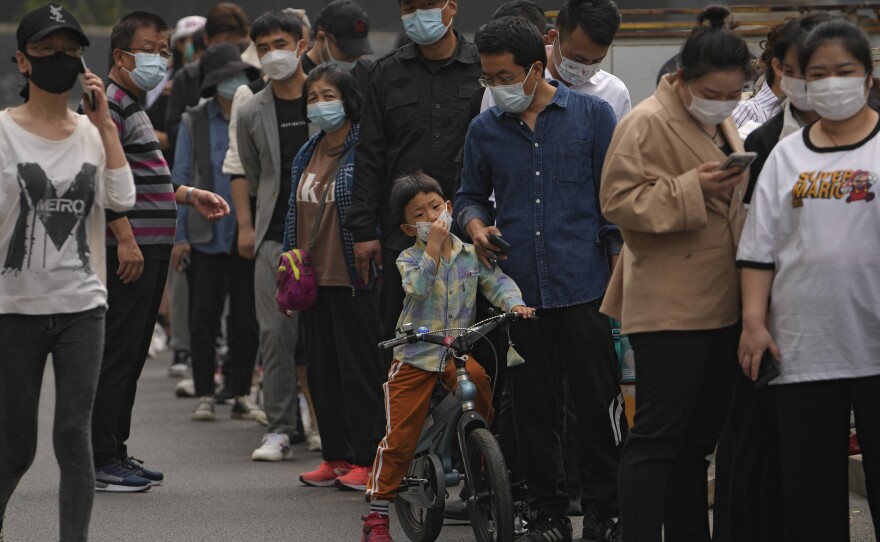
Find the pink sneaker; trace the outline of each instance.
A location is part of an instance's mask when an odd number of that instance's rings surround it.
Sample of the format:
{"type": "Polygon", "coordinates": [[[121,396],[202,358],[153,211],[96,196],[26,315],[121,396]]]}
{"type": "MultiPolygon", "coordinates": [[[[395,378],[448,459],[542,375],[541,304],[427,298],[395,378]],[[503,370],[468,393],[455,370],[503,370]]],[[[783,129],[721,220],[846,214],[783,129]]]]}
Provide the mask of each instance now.
{"type": "Polygon", "coordinates": [[[363,531],[361,542],[393,542],[389,532],[389,521],[388,516],[384,516],[374,512],[362,518],[364,522],[362,527],[363,531]]]}
{"type": "Polygon", "coordinates": [[[303,483],[311,486],[324,487],[333,486],[338,478],[348,473],[354,467],[346,461],[323,461],[314,471],[308,472],[301,475],[299,479],[303,483]]]}
{"type": "Polygon", "coordinates": [[[368,481],[371,474],[371,467],[361,466],[352,466],[351,470],[343,476],[336,479],[335,484],[338,489],[343,490],[365,491],[367,486],[368,481]]]}

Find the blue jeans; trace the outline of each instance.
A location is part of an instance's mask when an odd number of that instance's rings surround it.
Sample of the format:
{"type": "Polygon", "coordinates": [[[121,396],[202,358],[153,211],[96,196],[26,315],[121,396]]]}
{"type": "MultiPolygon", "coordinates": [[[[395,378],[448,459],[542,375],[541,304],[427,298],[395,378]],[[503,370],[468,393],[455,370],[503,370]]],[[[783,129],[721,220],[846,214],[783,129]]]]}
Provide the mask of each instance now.
{"type": "Polygon", "coordinates": [[[60,542],[83,542],[87,540],[95,483],[90,434],[92,408],[97,385],[103,350],[105,309],[100,307],[79,313],[46,315],[28,315],[10,314],[0,315],[0,434],[0,518],[5,512],[6,506],[19,481],[32,463],[36,452],[38,408],[42,380],[48,354],[52,354],[55,379],[56,408],[53,430],[53,444],[60,471],[60,542]]]}

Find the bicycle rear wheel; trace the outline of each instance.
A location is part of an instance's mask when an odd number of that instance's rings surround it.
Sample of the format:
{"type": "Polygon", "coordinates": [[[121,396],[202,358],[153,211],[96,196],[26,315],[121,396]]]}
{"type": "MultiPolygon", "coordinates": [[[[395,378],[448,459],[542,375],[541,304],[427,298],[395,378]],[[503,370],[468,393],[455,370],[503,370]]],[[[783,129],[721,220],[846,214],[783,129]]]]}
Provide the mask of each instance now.
{"type": "Polygon", "coordinates": [[[477,542],[511,542],[514,538],[514,525],[511,490],[505,461],[496,440],[489,430],[482,428],[476,428],[467,435],[468,460],[471,478],[468,482],[471,489],[472,499],[467,502],[473,529],[477,542]]]}
{"type": "MultiPolygon", "coordinates": [[[[393,504],[402,529],[411,542],[433,542],[438,538],[443,526],[444,516],[444,510],[443,506],[436,508],[424,508],[406,500],[399,495],[393,504]]],[[[420,475],[430,483],[431,491],[435,493],[438,487],[433,463],[429,459],[425,464],[424,472],[420,475]]],[[[445,499],[445,495],[437,495],[437,499],[445,499]]]]}

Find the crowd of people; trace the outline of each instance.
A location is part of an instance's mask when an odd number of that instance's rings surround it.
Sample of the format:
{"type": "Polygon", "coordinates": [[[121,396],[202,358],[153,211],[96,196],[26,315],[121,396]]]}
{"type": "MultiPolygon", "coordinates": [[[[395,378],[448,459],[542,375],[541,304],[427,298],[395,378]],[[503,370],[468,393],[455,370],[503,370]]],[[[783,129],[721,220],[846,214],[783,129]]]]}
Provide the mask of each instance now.
{"type": "MultiPolygon", "coordinates": [[[[601,68],[622,21],[614,0],[566,0],[552,25],[532,0],[509,0],[468,40],[454,26],[459,0],[398,0],[405,43],[373,61],[368,14],[353,0],[333,0],[312,17],[294,8],[268,11],[251,22],[241,6],[227,2],[170,24],[144,10],[125,14],[112,29],[109,71],[98,76],[81,59],[90,41],[70,11],[51,3],[26,14],[18,26],[15,59],[24,79],[23,104],[0,112],[0,247],[6,254],[0,280],[0,494],[0,542],[7,503],[35,456],[38,397],[46,360],[51,353],[56,382],[55,451],[60,467],[60,537],[63,542],[86,541],[94,492],[141,492],[166,482],[163,472],[127,449],[138,383],[158,319],[169,324],[177,395],[195,397],[192,421],[215,421],[219,404],[231,403],[230,415],[266,426],[252,461],[283,461],[301,441],[322,453],[322,463],[299,478],[303,485],[364,492],[370,507],[358,534],[363,542],[390,542],[389,510],[412,458],[438,380],[450,390],[456,383],[446,347],[418,343],[382,355],[375,345],[409,323],[431,329],[466,328],[496,307],[523,315],[503,336],[490,336],[466,363],[477,391],[476,409],[492,424],[504,454],[527,542],[572,541],[571,515],[584,515],[582,538],[602,542],[848,540],[848,447],[854,411],[874,526],[880,525],[875,417],[880,410],[880,211],[874,202],[880,127],[870,41],[858,25],[824,11],[788,18],[771,30],[758,63],[734,28],[728,8],[707,7],[677,55],[662,68],[655,95],[633,106],[625,83],[601,68]],[[281,255],[307,256],[318,284],[315,301],[302,311],[280,310],[275,296],[281,255]],[[620,321],[635,354],[636,406],[632,427],[627,423],[611,318],[620,321]],[[707,458],[717,451],[714,527],[709,522],[707,458]],[[759,88],[746,100],[742,90],[757,78],[759,88]],[[68,96],[81,97],[78,113],[68,108],[68,96]],[[775,369],[771,387],[754,387],[775,369]]],[[[447,517],[467,517],[467,493],[448,500],[447,517]]]]}

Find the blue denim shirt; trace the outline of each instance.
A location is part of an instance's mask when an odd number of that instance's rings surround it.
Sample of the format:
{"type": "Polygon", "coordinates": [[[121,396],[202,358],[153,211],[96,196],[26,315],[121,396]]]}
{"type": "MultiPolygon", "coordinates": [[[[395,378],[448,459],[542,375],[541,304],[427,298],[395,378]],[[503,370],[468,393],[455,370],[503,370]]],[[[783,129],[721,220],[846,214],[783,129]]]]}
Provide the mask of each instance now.
{"type": "Polygon", "coordinates": [[[496,105],[475,118],[469,128],[464,145],[461,186],[455,201],[456,218],[463,231],[470,220],[480,219],[487,225],[492,224],[492,205],[488,198],[495,190],[495,224],[511,247],[508,260],[500,263],[501,267],[519,286],[528,305],[538,308],[557,308],[586,303],[602,297],[610,277],[604,244],[605,237],[620,233],[601,216],[598,194],[604,159],[617,120],[612,108],[601,99],[573,92],[554,81],[552,85],[558,87],[553,99],[537,117],[534,132],[518,116],[504,113],[496,105]]]}
{"type": "MultiPolygon", "coordinates": [[[[231,193],[230,176],[222,172],[222,165],[229,145],[228,138],[228,123],[215,101],[211,100],[206,106],[210,115],[211,160],[213,176],[213,191],[225,199],[230,205],[230,215],[214,223],[212,240],[208,243],[193,244],[192,246],[201,252],[211,254],[228,254],[233,252],[233,241],[237,222],[231,193]]],[[[192,136],[185,125],[181,122],[176,143],[175,160],[172,172],[172,182],[176,184],[191,184],[191,168],[196,166],[192,162],[192,136]]],[[[179,206],[178,211],[175,243],[179,243],[188,241],[187,220],[190,206],[179,206]]]]}

